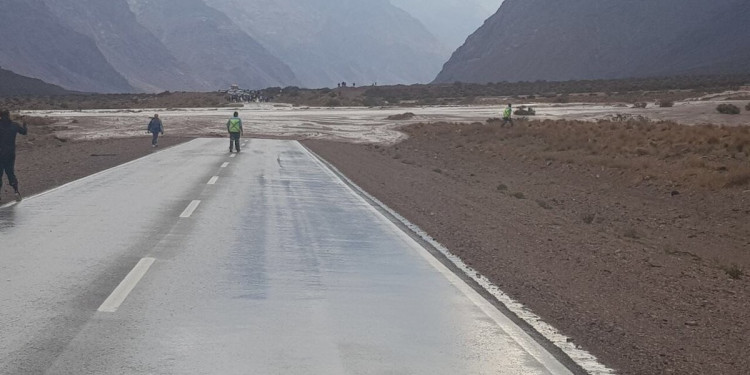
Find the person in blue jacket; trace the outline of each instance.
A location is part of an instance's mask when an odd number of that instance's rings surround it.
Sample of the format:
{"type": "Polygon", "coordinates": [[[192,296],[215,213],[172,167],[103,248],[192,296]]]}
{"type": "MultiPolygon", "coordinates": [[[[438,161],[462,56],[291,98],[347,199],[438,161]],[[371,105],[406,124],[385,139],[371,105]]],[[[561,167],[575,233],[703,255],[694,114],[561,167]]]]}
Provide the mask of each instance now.
{"type": "Polygon", "coordinates": [[[159,134],[164,135],[164,130],[162,122],[159,118],[159,114],[155,114],[148,125],[147,132],[152,134],[152,147],[158,147],[158,140],[159,134]]]}

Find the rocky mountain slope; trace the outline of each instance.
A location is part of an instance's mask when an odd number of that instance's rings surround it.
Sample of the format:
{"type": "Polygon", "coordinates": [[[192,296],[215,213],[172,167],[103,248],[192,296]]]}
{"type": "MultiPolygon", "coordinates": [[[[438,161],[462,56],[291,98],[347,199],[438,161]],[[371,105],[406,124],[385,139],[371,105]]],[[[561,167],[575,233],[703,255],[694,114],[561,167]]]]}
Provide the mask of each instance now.
{"type": "Polygon", "coordinates": [[[497,12],[456,51],[437,77],[435,82],[451,82],[456,81],[481,83],[503,81],[618,78],[699,73],[741,73],[750,71],[750,28],[750,3],[743,0],[664,0],[660,1],[616,0],[506,0],[497,12]]]}
{"type": "Polygon", "coordinates": [[[136,16],[140,24],[147,28],[166,48],[175,58],[187,67],[188,73],[198,81],[198,89],[214,89],[227,87],[231,84],[238,84],[243,87],[256,88],[289,85],[297,82],[294,74],[286,64],[271,54],[261,45],[240,29],[224,14],[208,6],[201,0],[127,0],[131,10],[136,16]]]}
{"type": "Polygon", "coordinates": [[[87,0],[58,1],[54,0],[2,0],[3,14],[13,14],[0,24],[0,45],[0,65],[22,75],[36,78],[77,91],[110,93],[142,91],[151,92],[189,90],[216,90],[236,83],[244,87],[259,88],[271,86],[283,86],[299,83],[290,68],[241,30],[224,14],[208,6],[201,0],[111,0],[107,1],[87,0]]]}
{"type": "Polygon", "coordinates": [[[404,11],[394,6],[387,0],[205,0],[209,5],[224,12],[239,26],[290,65],[305,87],[331,87],[343,81],[367,85],[374,83],[413,83],[430,81],[439,70],[445,59],[444,48],[432,34],[417,20],[404,11]]]}
{"type": "Polygon", "coordinates": [[[0,68],[0,97],[5,97],[29,95],[59,95],[72,93],[58,86],[49,84],[40,80],[19,75],[11,71],[0,68]]]}
{"type": "Polygon", "coordinates": [[[159,40],[138,22],[125,0],[83,0],[69,1],[45,0],[47,5],[59,20],[74,30],[92,39],[111,65],[126,78],[134,88],[143,91],[184,90],[198,86],[196,81],[186,73],[186,68],[173,56],[169,52],[159,40]]]}
{"type": "MultiPolygon", "coordinates": [[[[3,13],[12,15],[0,24],[0,65],[22,75],[40,79],[72,90],[90,92],[142,92],[214,90],[237,84],[245,88],[261,88],[275,86],[335,87],[338,82],[356,83],[360,85],[429,82],[438,73],[450,50],[417,19],[387,0],[86,0],[2,0],[3,13]]],[[[470,0],[475,11],[481,3],[501,0],[470,0]]],[[[455,1],[450,5],[462,10],[462,5],[455,1]]],[[[429,4],[421,3],[421,9],[430,9],[429,4]]]]}
{"type": "Polygon", "coordinates": [[[134,89],[123,76],[112,67],[92,40],[86,36],[73,30],[59,21],[42,0],[2,0],[2,12],[5,16],[0,25],[0,65],[21,75],[37,78],[70,89],[80,91],[115,92],[130,91],[134,89]]]}

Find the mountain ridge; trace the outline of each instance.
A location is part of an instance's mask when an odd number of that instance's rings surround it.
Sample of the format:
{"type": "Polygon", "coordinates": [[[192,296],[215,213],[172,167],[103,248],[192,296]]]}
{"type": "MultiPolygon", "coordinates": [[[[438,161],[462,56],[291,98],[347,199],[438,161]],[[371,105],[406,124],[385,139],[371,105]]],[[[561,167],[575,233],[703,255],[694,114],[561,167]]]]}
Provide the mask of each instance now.
{"type": "Polygon", "coordinates": [[[246,32],[291,66],[304,87],[331,87],[342,81],[364,85],[375,83],[402,83],[429,82],[440,69],[444,59],[436,50],[443,48],[438,41],[419,21],[403,10],[392,5],[389,0],[307,0],[303,1],[279,0],[206,0],[207,4],[225,13],[246,32]]]}
{"type": "Polygon", "coordinates": [[[4,18],[0,25],[0,35],[8,36],[0,39],[0,65],[21,75],[35,78],[76,91],[96,91],[105,93],[130,91],[134,89],[123,76],[112,67],[90,38],[77,32],[61,23],[42,0],[4,0],[2,13],[14,16],[4,18]]]}
{"type": "Polygon", "coordinates": [[[168,90],[181,90],[196,86],[197,82],[186,74],[185,69],[160,41],[138,22],[125,0],[81,0],[71,1],[45,0],[47,5],[59,20],[74,30],[91,38],[110,64],[127,79],[130,84],[139,91],[152,92],[168,90]]]}
{"type": "Polygon", "coordinates": [[[9,70],[4,69],[0,66],[0,97],[7,97],[33,95],[59,95],[72,94],[73,92],[56,85],[49,84],[39,79],[23,76],[9,70]]]}
{"type": "Polygon", "coordinates": [[[271,86],[293,84],[297,82],[295,75],[285,63],[273,55],[253,38],[240,30],[225,14],[209,6],[202,0],[127,0],[131,10],[135,15],[141,25],[145,27],[184,65],[192,76],[196,78],[200,89],[213,89],[227,87],[233,83],[249,88],[261,88],[271,86]]]}
{"type": "Polygon", "coordinates": [[[750,71],[747,61],[750,39],[743,27],[750,22],[750,10],[747,3],[740,0],[666,0],[658,2],[646,2],[630,0],[574,0],[563,2],[551,0],[506,0],[495,15],[467,39],[466,43],[455,51],[434,82],[443,83],[457,81],[477,83],[508,81],[603,79],[689,74],[711,74],[742,73],[750,71]],[[699,35],[703,42],[696,46],[695,37],[699,35]]]}

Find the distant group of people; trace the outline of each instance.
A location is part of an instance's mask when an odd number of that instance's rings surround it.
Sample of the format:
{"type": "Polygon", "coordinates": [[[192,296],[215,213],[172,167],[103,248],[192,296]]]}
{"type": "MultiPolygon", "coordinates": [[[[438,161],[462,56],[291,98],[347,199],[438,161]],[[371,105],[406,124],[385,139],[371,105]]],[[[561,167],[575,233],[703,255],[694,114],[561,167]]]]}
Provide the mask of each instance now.
{"type": "Polygon", "coordinates": [[[14,189],[14,193],[17,201],[22,199],[19,189],[18,180],[15,174],[16,146],[16,137],[18,134],[27,135],[28,129],[25,122],[21,125],[12,121],[8,110],[2,110],[0,113],[0,192],[2,189],[2,180],[3,174],[7,175],[9,185],[14,189]]]}
{"type": "MultiPolygon", "coordinates": [[[[234,111],[233,117],[228,120],[226,126],[230,138],[229,151],[231,154],[235,149],[239,154],[240,150],[240,144],[239,142],[242,134],[244,133],[243,128],[242,121],[239,117],[239,113],[234,111]]],[[[155,114],[151,119],[147,127],[147,133],[152,134],[152,147],[157,148],[159,135],[164,135],[164,126],[158,114],[155,114]]]]}
{"type": "Polygon", "coordinates": [[[263,103],[270,102],[274,98],[263,95],[261,92],[257,91],[237,90],[239,91],[227,91],[227,98],[232,102],[250,102],[263,103]]]}

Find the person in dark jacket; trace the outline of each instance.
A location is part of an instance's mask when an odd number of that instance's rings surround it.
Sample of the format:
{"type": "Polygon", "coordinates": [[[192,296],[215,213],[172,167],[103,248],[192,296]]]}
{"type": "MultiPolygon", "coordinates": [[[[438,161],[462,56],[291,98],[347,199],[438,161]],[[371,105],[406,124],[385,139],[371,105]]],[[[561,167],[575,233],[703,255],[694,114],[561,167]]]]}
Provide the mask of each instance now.
{"type": "Polygon", "coordinates": [[[2,179],[3,173],[6,174],[10,185],[13,187],[17,201],[21,200],[21,195],[18,188],[18,181],[14,171],[16,155],[16,147],[15,143],[17,134],[27,135],[28,131],[25,121],[22,126],[11,121],[9,111],[3,109],[0,113],[0,192],[2,189],[2,179]]]}
{"type": "Polygon", "coordinates": [[[148,125],[147,132],[152,134],[152,147],[158,147],[158,140],[159,134],[164,135],[164,130],[162,122],[159,118],[159,114],[155,114],[148,125]]]}

